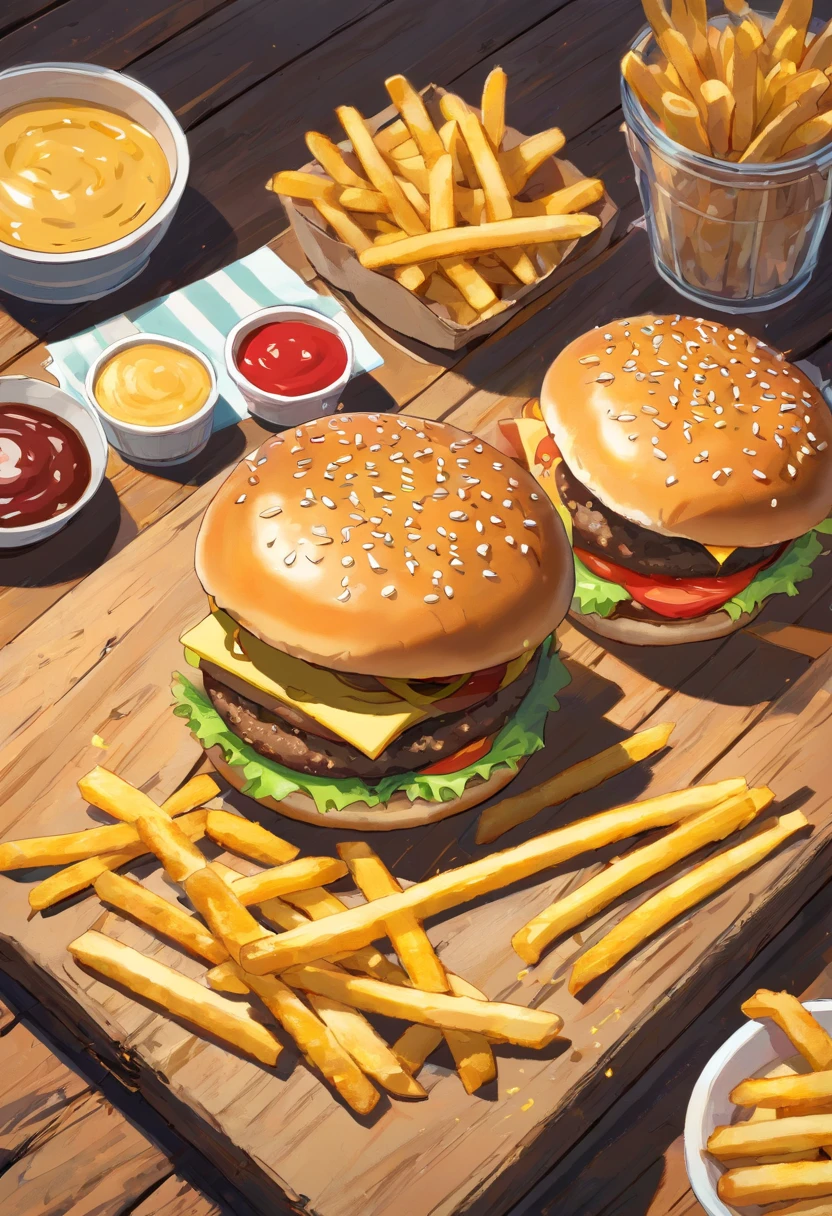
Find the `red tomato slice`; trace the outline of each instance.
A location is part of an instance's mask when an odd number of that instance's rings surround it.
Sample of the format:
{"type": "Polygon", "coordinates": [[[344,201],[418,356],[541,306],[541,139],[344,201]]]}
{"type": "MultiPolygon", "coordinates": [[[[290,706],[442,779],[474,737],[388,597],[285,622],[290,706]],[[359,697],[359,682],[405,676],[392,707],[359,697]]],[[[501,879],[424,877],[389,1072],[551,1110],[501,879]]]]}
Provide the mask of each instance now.
{"type": "Polygon", "coordinates": [[[443,699],[434,703],[435,709],[442,713],[464,709],[486,699],[499,689],[506,671],[506,664],[501,664],[489,669],[484,669],[472,674],[468,681],[455,692],[443,699]]]}
{"type": "Polygon", "coordinates": [[[718,608],[747,587],[759,571],[776,558],[782,550],[754,566],[733,575],[704,578],[678,578],[657,575],[645,576],[576,547],[575,553],[591,572],[622,586],[636,602],[648,607],[660,615],[674,619],[688,619],[703,615],[718,608]]]}
{"type": "Polygon", "coordinates": [[[425,774],[436,775],[444,775],[456,772],[479,760],[490,751],[492,742],[491,736],[475,741],[453,754],[439,761],[435,764],[419,771],[425,774]]]}

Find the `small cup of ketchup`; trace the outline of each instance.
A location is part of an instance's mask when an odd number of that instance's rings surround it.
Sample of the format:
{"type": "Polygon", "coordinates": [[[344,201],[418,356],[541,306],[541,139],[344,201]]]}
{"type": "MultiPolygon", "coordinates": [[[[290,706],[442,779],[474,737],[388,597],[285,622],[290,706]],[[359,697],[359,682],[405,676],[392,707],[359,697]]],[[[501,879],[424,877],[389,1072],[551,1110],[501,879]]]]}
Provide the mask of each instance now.
{"type": "Polygon", "coordinates": [[[353,369],[353,348],[349,334],[339,323],[310,309],[288,306],[274,306],[246,316],[229,334],[224,348],[228,374],[240,390],[252,414],[270,423],[285,426],[295,425],[335,411],[353,369]]]}

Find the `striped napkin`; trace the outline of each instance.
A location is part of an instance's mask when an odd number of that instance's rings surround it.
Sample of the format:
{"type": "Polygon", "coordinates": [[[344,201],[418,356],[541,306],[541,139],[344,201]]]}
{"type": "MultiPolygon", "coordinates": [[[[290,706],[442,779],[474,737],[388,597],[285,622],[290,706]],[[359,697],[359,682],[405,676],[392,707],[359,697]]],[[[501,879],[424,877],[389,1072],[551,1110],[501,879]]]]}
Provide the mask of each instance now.
{"type": "Polygon", "coordinates": [[[217,375],[219,398],[214,416],[214,431],[235,423],[248,415],[246,404],[225,370],[224,347],[225,337],[241,318],[263,307],[281,304],[304,306],[336,320],[349,331],[355,350],[354,376],[378,367],[384,362],[334,298],[319,295],[266,246],[202,280],[141,307],[93,327],[69,339],[49,344],[50,368],[63,389],[79,400],[85,401],[84,382],[87,371],[102,351],[113,342],[140,332],[186,341],[210,357],[217,375]]]}

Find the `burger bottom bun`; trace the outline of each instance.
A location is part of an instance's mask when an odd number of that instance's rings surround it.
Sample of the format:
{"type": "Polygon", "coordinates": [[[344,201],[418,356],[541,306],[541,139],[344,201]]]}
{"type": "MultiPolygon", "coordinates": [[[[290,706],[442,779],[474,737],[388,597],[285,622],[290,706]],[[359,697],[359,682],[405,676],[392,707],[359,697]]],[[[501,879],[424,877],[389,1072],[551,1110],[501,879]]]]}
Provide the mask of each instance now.
{"type": "Polygon", "coordinates": [[[582,614],[571,609],[568,616],[606,638],[634,645],[645,646],[667,646],[716,639],[741,629],[753,620],[762,609],[760,604],[752,613],[744,613],[736,620],[732,620],[728,613],[722,610],[715,611],[699,618],[661,622],[650,620],[636,620],[629,617],[602,617],[594,613],[582,614]]]}
{"type": "MultiPolygon", "coordinates": [[[[410,801],[403,792],[396,793],[387,804],[369,807],[363,802],[339,811],[319,812],[313,799],[299,790],[280,801],[267,797],[255,801],[288,818],[327,828],[367,831],[385,831],[415,827],[438,821],[481,804],[508,785],[525,762],[525,757],[519,761],[518,771],[503,767],[496,769],[487,780],[475,779],[469,782],[460,797],[444,802],[433,802],[421,799],[410,801]]],[[[219,744],[206,750],[206,755],[218,773],[240,793],[246,781],[242,769],[228,764],[219,744]]]]}

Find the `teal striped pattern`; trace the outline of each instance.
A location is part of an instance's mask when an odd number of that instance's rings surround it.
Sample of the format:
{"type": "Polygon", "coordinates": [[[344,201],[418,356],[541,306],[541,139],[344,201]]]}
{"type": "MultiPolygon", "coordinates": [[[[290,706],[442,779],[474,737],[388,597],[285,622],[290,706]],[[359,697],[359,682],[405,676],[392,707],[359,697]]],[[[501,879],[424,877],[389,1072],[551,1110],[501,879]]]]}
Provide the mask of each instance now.
{"type": "Polygon", "coordinates": [[[246,404],[225,370],[223,349],[226,336],[241,318],[261,308],[278,304],[304,306],[338,321],[350,332],[355,352],[355,376],[378,367],[383,361],[335,299],[319,295],[266,246],[202,280],[158,300],[93,327],[69,339],[47,345],[51,361],[49,368],[66,391],[79,400],[85,401],[84,382],[89,367],[110,343],[140,332],[186,341],[203,352],[213,363],[219,387],[219,399],[214,418],[214,431],[230,425],[247,416],[246,404]]]}

